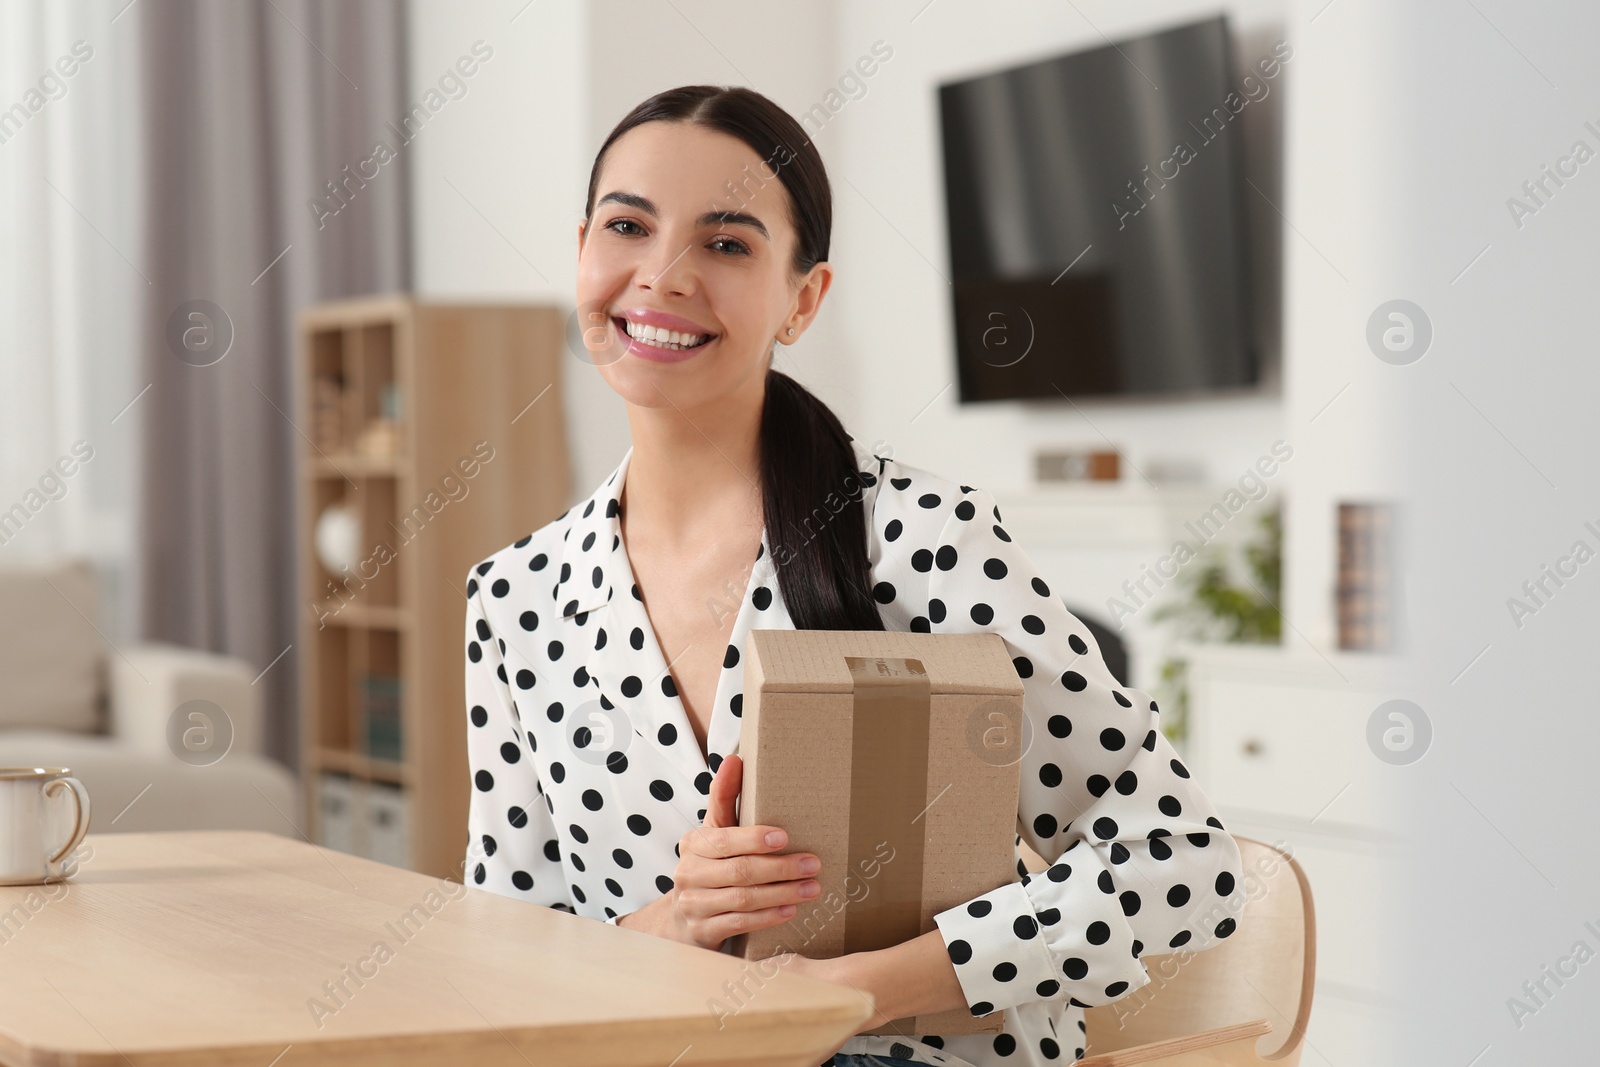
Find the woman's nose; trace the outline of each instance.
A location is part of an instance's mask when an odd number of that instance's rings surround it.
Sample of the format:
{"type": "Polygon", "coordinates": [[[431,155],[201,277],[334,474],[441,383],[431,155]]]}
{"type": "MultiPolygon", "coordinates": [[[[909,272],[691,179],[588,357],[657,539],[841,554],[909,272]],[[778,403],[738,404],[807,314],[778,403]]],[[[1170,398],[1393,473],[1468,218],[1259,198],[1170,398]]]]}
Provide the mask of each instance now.
{"type": "Polygon", "coordinates": [[[693,293],[695,282],[690,240],[683,238],[662,238],[656,242],[647,261],[641,264],[635,280],[640,287],[658,292],[686,295],[693,293]]]}

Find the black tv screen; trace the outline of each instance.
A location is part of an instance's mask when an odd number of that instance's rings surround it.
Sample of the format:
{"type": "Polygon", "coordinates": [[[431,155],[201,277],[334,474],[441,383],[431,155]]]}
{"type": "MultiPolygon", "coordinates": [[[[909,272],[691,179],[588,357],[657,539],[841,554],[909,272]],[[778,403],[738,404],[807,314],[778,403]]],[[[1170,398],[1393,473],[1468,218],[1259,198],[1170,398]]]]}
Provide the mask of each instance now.
{"type": "Polygon", "coordinates": [[[1251,97],[1233,71],[1227,21],[1220,17],[939,87],[960,400],[964,402],[1122,394],[1194,393],[1255,385],[1260,377],[1250,320],[1239,115],[1251,97]]]}

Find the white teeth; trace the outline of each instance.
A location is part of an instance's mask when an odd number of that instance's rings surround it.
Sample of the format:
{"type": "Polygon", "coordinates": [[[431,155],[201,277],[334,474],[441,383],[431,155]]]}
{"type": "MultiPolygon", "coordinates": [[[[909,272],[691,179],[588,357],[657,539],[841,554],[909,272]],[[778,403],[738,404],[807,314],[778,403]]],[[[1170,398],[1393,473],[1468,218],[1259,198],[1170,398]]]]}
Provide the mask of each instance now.
{"type": "Polygon", "coordinates": [[[709,335],[693,335],[637,323],[624,319],[625,330],[631,338],[653,346],[674,350],[680,350],[696,347],[704,342],[709,335]]]}

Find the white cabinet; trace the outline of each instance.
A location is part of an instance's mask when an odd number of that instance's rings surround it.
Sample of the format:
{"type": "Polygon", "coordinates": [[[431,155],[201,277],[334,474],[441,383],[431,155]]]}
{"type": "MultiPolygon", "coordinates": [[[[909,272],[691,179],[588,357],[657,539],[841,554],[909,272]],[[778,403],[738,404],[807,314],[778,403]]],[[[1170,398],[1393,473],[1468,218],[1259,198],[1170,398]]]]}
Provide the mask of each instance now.
{"type": "Polygon", "coordinates": [[[1294,856],[1309,878],[1316,921],[1316,988],[1303,1063],[1361,1063],[1366,1067],[1393,1063],[1399,991],[1393,983],[1402,938],[1390,923],[1389,893],[1394,893],[1404,851],[1388,822],[1404,767],[1383,762],[1368,745],[1368,723],[1377,707],[1392,697],[1394,661],[1388,657],[1279,647],[1186,645],[1180,650],[1189,658],[1190,718],[1186,759],[1230,832],[1275,844],[1294,856]]]}
{"type": "Polygon", "coordinates": [[[405,790],[399,786],[380,782],[367,783],[364,848],[362,854],[375,861],[402,868],[409,867],[409,801],[405,790]]]}
{"type": "Polygon", "coordinates": [[[348,853],[356,853],[356,801],[354,783],[348,775],[325,771],[317,779],[319,843],[326,847],[348,853]]]}
{"type": "Polygon", "coordinates": [[[320,845],[397,867],[409,868],[411,857],[410,840],[411,823],[409,794],[400,786],[382,782],[365,782],[339,772],[323,772],[318,776],[317,791],[320,845]]]}

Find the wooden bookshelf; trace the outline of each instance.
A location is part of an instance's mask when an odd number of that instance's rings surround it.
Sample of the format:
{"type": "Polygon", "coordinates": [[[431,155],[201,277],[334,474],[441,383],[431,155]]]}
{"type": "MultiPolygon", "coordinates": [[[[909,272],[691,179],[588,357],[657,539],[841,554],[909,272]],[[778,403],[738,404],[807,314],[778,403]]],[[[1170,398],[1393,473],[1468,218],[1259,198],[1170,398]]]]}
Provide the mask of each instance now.
{"type": "Polygon", "coordinates": [[[402,294],[325,303],[298,315],[295,369],[298,597],[300,604],[302,765],[313,841],[459,882],[467,844],[468,774],[463,672],[466,576],[472,564],[555,518],[570,501],[570,476],[562,402],[562,313],[552,306],[427,303],[402,294]],[[316,550],[317,521],[334,505],[354,514],[361,550],[355,568],[330,571],[316,550]]]}

